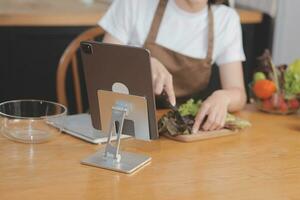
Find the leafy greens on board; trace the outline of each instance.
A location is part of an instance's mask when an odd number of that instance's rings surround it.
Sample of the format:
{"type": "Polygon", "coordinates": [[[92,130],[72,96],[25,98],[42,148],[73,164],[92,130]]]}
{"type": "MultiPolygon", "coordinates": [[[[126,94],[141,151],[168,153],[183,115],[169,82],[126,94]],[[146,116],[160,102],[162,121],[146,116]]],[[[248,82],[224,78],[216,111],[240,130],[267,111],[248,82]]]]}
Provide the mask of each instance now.
{"type": "MultiPolygon", "coordinates": [[[[177,118],[173,111],[170,111],[166,114],[162,116],[158,123],[159,133],[167,133],[172,136],[181,135],[187,135],[192,134],[191,129],[194,123],[194,119],[198,111],[202,104],[202,101],[199,101],[195,102],[192,98],[185,103],[180,106],[178,110],[180,114],[185,122],[185,124],[182,124],[178,118],[177,120],[177,118]],[[190,128],[186,128],[186,123],[189,127],[190,128]]],[[[232,130],[240,130],[248,127],[252,125],[247,121],[234,116],[234,115],[228,113],[226,117],[225,126],[223,127],[232,130]]]]}

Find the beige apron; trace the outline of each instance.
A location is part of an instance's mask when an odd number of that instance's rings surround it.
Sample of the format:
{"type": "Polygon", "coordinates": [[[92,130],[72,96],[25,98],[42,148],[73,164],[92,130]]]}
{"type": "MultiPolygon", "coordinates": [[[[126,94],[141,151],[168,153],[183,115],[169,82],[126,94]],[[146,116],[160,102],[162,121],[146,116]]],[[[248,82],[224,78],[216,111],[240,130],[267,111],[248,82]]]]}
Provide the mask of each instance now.
{"type": "Polygon", "coordinates": [[[191,96],[198,93],[206,88],[209,82],[211,74],[211,66],[213,49],[214,37],[214,27],[213,14],[209,5],[208,12],[208,46],[207,55],[205,59],[199,59],[193,58],[177,53],[159,45],[155,43],[158,31],[166,8],[168,0],[160,0],[154,16],[150,30],[144,46],[147,49],[151,52],[151,56],[159,60],[167,69],[171,73],[173,77],[173,81],[175,93],[176,97],[183,97],[191,96]]]}

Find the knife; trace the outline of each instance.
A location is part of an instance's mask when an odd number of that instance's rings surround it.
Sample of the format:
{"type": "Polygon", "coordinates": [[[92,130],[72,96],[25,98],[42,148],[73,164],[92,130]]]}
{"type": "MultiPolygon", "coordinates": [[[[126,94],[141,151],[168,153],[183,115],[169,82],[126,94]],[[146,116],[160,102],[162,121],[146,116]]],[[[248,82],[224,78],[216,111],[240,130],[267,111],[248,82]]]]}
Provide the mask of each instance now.
{"type": "Polygon", "coordinates": [[[175,106],[170,103],[168,96],[165,90],[164,90],[161,95],[161,96],[166,103],[169,108],[174,112],[175,118],[179,121],[181,125],[183,125],[185,129],[188,129],[191,133],[191,128],[186,122],[183,118],[178,109],[179,109],[175,104],[175,106]]]}

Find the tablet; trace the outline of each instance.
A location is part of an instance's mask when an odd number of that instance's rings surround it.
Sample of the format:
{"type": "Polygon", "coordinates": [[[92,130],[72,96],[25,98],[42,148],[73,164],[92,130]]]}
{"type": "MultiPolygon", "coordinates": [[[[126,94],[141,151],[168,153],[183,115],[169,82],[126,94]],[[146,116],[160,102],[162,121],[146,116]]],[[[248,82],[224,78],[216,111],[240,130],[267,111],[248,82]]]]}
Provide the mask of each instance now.
{"type": "MultiPolygon", "coordinates": [[[[142,48],[111,44],[101,43],[93,41],[85,41],[81,43],[81,54],[83,63],[83,67],[88,96],[90,110],[93,128],[101,130],[101,120],[98,101],[97,91],[99,90],[112,91],[112,87],[117,83],[124,85],[128,88],[129,94],[146,98],[148,114],[150,139],[154,139],[158,138],[158,134],[155,113],[155,99],[153,91],[152,83],[150,59],[150,55],[148,50],[142,48]]],[[[122,133],[129,136],[132,131],[132,123],[126,122],[125,120],[122,133]]]]}

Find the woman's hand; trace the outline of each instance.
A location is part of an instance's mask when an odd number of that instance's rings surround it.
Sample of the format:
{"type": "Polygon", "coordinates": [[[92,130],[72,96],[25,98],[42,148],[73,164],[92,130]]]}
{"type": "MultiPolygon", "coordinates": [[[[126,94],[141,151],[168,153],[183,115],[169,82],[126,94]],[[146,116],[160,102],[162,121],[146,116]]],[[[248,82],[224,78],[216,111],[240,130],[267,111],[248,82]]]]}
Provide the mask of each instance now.
{"type": "MultiPolygon", "coordinates": [[[[160,95],[161,94],[163,90],[165,90],[168,96],[168,98],[171,104],[175,106],[176,104],[176,99],[174,90],[173,85],[173,80],[172,76],[165,67],[160,61],[153,57],[151,57],[150,61],[151,63],[152,79],[154,91],[156,95],[160,95]]],[[[109,33],[106,33],[103,40],[104,43],[120,44],[123,45],[123,43],[109,33]]]]}
{"type": "Polygon", "coordinates": [[[168,96],[169,100],[172,105],[176,105],[176,101],[175,94],[173,86],[173,81],[172,76],[161,62],[155,58],[151,57],[151,64],[152,78],[154,91],[156,95],[160,95],[161,94],[163,90],[165,90],[168,96]]]}
{"type": "Polygon", "coordinates": [[[211,96],[204,101],[196,116],[194,125],[192,130],[194,134],[198,132],[200,128],[206,131],[218,130],[224,127],[226,116],[228,111],[228,107],[230,102],[230,98],[221,90],[217,91],[215,91],[211,96]]]}
{"type": "Polygon", "coordinates": [[[203,104],[197,114],[193,128],[193,132],[197,132],[200,128],[206,131],[210,131],[219,129],[224,127],[227,112],[235,112],[242,109],[246,102],[246,95],[244,85],[242,66],[241,62],[232,62],[220,66],[220,76],[222,87],[224,89],[215,91],[203,104]]]}

